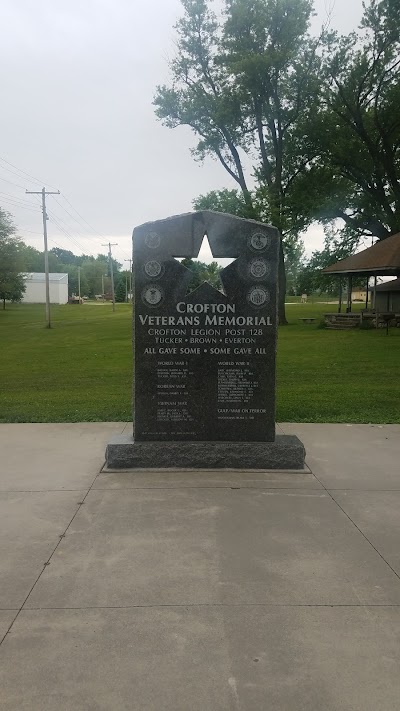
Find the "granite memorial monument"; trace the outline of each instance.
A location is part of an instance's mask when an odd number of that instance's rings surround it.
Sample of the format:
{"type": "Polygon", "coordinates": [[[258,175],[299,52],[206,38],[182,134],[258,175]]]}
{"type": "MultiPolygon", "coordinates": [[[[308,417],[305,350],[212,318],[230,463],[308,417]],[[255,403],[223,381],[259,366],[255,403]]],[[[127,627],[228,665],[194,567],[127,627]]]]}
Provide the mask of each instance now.
{"type": "Polygon", "coordinates": [[[222,468],[301,469],[304,465],[304,446],[295,436],[275,435],[275,369],[277,338],[277,304],[279,235],[276,229],[254,221],[209,211],[202,211],[169,218],[137,227],[133,232],[134,324],[134,436],[115,436],[108,445],[106,455],[108,468],[222,468]],[[194,290],[189,289],[193,273],[179,261],[183,258],[196,258],[206,235],[214,258],[232,258],[231,264],[220,271],[219,289],[205,282],[194,290]]]}

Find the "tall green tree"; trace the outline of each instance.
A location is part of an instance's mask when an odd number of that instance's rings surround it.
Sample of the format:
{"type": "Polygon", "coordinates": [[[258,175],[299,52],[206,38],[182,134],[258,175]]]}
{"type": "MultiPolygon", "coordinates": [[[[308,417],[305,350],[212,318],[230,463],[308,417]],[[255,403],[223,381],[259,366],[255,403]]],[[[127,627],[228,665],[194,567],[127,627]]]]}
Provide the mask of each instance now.
{"type": "Polygon", "coordinates": [[[127,278],[126,274],[124,275],[120,275],[117,284],[115,288],[115,301],[118,303],[123,303],[127,301],[127,278]]]}
{"type": "MultiPolygon", "coordinates": [[[[324,247],[320,250],[314,251],[310,258],[302,265],[297,274],[297,283],[298,293],[304,293],[311,294],[317,290],[337,296],[340,288],[338,276],[329,276],[322,273],[323,269],[335,263],[340,260],[350,256],[354,251],[354,240],[351,234],[346,238],[340,231],[329,225],[325,229],[325,234],[324,247]]],[[[365,276],[358,279],[353,278],[353,286],[365,287],[365,276]]]]}
{"type": "MultiPolygon", "coordinates": [[[[157,116],[170,128],[188,124],[199,138],[193,157],[202,160],[208,155],[216,158],[239,187],[244,203],[244,216],[273,223],[281,232],[285,240],[288,235],[295,237],[311,222],[321,186],[318,181],[310,182],[306,201],[298,200],[304,194],[300,179],[313,171],[313,158],[304,146],[303,133],[300,129],[304,116],[310,112],[318,90],[319,62],[317,51],[318,41],[311,38],[308,31],[312,10],[312,0],[224,0],[224,15],[220,19],[213,13],[207,0],[181,0],[185,14],[177,24],[177,53],[170,65],[172,76],[171,85],[158,87],[155,102],[157,116]],[[252,174],[256,176],[257,190],[251,191],[250,178],[252,174]]],[[[281,324],[285,322],[285,280],[283,247],[281,253],[279,315],[281,324]]]]}
{"type": "Polygon", "coordinates": [[[0,298],[3,302],[3,310],[7,301],[21,301],[25,289],[25,285],[23,277],[23,260],[21,250],[21,242],[15,234],[16,230],[15,225],[13,224],[11,216],[0,208],[0,298]]]}
{"type": "MultiPolygon", "coordinates": [[[[107,256],[99,254],[97,257],[89,256],[85,255],[81,263],[81,279],[85,280],[87,291],[86,295],[92,298],[97,294],[102,294],[102,284],[110,274],[109,271],[109,261],[107,256]]],[[[113,259],[112,264],[114,276],[114,283],[117,284],[118,280],[118,275],[121,264],[113,259]]]]}
{"type": "Polygon", "coordinates": [[[352,237],[355,245],[363,235],[372,235],[381,239],[400,231],[400,10],[398,0],[371,0],[365,4],[360,32],[342,37],[333,34],[330,38],[323,64],[324,85],[307,131],[311,153],[317,155],[321,180],[327,182],[327,198],[320,213],[321,220],[342,219],[345,241],[352,237]]]}
{"type": "Polygon", "coordinates": [[[249,211],[244,198],[243,193],[235,189],[223,189],[221,190],[215,190],[211,191],[205,195],[201,195],[193,200],[193,207],[197,210],[210,210],[235,215],[243,218],[247,218],[249,214],[249,211]]]}
{"type": "Polygon", "coordinates": [[[287,293],[291,295],[296,295],[300,293],[299,278],[304,266],[305,252],[303,240],[293,240],[285,245],[285,261],[286,269],[287,293]]]}
{"type": "MultiPolygon", "coordinates": [[[[31,246],[26,245],[24,242],[20,242],[20,247],[24,264],[24,270],[27,272],[37,272],[41,273],[45,271],[44,258],[44,253],[31,246]]],[[[60,268],[60,263],[57,255],[50,250],[48,254],[49,262],[49,272],[58,272],[62,271],[60,268]]]]}
{"type": "MultiPolygon", "coordinates": [[[[79,293],[79,279],[78,272],[79,266],[74,263],[60,263],[58,271],[68,274],[68,290],[69,296],[75,295],[76,297],[79,293]]],[[[81,296],[88,296],[90,288],[85,272],[81,269],[80,278],[81,296]]]]}
{"type": "Polygon", "coordinates": [[[64,249],[56,247],[51,249],[49,254],[51,254],[55,256],[60,264],[80,265],[85,255],[79,256],[75,255],[74,253],[69,250],[64,249]]]}

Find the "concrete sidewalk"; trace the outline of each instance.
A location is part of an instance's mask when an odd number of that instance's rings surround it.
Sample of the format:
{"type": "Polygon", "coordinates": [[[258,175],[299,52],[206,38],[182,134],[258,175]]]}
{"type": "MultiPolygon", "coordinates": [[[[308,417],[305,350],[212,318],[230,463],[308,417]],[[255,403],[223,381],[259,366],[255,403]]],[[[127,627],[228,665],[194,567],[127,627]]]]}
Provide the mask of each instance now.
{"type": "Polygon", "coordinates": [[[309,471],[300,473],[252,471],[101,472],[106,441],[129,426],[122,423],[90,423],[82,424],[0,424],[0,640],[0,708],[5,711],[389,711],[400,709],[400,426],[282,424],[283,432],[298,435],[307,446],[309,471]]]}

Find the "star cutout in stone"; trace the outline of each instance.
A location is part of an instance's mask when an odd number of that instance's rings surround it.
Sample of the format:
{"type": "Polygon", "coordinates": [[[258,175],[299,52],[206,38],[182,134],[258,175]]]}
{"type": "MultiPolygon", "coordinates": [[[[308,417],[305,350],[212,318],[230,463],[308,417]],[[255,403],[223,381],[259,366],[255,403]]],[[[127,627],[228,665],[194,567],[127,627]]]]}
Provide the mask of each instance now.
{"type": "Polygon", "coordinates": [[[187,268],[193,271],[193,278],[188,286],[187,295],[196,289],[202,284],[207,283],[219,292],[225,295],[225,289],[221,277],[221,273],[225,267],[235,261],[235,259],[224,259],[225,264],[222,268],[213,257],[210,243],[206,234],[205,234],[200,247],[197,257],[186,258],[178,257],[173,257],[187,268]],[[196,269],[196,264],[200,265],[206,263],[209,270],[199,273],[199,269],[196,269]]]}

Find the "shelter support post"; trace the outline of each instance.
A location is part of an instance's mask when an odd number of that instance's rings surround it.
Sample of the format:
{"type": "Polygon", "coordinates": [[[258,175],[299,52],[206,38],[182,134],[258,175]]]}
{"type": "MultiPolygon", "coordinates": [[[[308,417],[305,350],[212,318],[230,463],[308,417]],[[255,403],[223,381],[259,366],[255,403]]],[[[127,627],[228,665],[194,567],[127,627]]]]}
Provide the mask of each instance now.
{"type": "Polygon", "coordinates": [[[343,295],[342,284],[342,278],[340,275],[339,282],[339,298],[338,313],[341,313],[342,307],[342,299],[343,295]]]}
{"type": "Polygon", "coordinates": [[[365,306],[366,310],[368,310],[369,298],[369,277],[367,277],[366,286],[366,302],[365,306]]]}
{"type": "Polygon", "coordinates": [[[352,307],[352,275],[350,274],[348,275],[347,286],[347,304],[346,313],[351,313],[352,307]]]}
{"type": "Polygon", "coordinates": [[[386,334],[388,337],[389,333],[390,317],[389,318],[390,306],[390,293],[388,290],[387,295],[387,307],[386,326],[386,334]]]}

